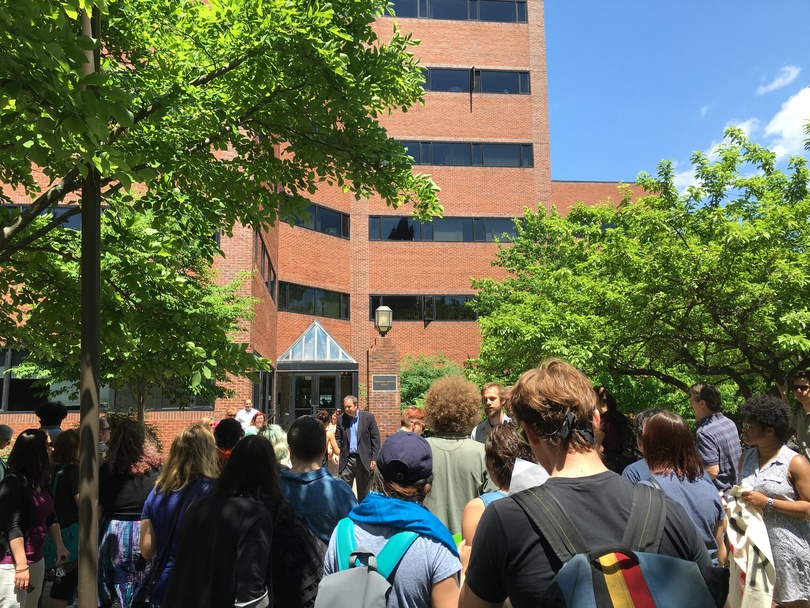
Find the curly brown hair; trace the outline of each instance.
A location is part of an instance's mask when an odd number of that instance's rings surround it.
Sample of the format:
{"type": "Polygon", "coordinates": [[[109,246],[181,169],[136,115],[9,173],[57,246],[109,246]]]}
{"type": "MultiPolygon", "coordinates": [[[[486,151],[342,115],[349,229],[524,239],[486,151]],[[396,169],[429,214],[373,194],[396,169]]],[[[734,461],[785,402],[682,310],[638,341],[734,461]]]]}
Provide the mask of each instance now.
{"type": "Polygon", "coordinates": [[[477,386],[472,382],[461,376],[446,376],[435,380],[425,395],[424,406],[427,424],[433,431],[459,434],[468,432],[479,421],[480,411],[480,396],[477,386]]]}
{"type": "Polygon", "coordinates": [[[543,437],[549,445],[566,449],[572,448],[579,452],[585,452],[594,448],[586,436],[593,435],[593,415],[598,406],[598,400],[592,384],[581,372],[565,361],[553,357],[542,362],[537,368],[525,372],[517,382],[511,396],[511,406],[514,417],[521,423],[531,425],[537,434],[543,437]],[[565,439],[561,435],[561,431],[569,413],[573,416],[570,425],[571,432],[565,439]]]}
{"type": "Polygon", "coordinates": [[[163,460],[157,446],[156,440],[144,425],[133,420],[123,419],[112,433],[104,463],[112,473],[129,474],[142,476],[151,470],[157,470],[162,466],[163,460]]]}

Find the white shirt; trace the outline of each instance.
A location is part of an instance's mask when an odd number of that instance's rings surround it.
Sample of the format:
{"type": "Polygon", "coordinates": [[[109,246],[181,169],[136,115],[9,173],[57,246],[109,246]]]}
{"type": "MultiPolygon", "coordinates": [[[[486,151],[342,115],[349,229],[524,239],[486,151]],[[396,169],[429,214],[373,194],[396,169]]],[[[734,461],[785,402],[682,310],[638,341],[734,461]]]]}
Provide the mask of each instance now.
{"type": "Polygon", "coordinates": [[[245,430],[249,427],[251,422],[255,416],[259,413],[259,410],[255,408],[251,408],[249,411],[243,408],[236,414],[235,419],[241,423],[243,430],[245,430]]]}

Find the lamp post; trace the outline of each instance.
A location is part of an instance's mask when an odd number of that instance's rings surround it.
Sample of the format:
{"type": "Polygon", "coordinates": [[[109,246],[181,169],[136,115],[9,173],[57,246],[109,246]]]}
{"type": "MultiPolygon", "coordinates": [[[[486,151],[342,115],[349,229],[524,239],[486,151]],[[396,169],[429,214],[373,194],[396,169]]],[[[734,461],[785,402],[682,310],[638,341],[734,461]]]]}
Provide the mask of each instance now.
{"type": "Polygon", "coordinates": [[[381,337],[385,337],[387,333],[392,328],[393,318],[392,310],[386,306],[380,306],[375,310],[374,317],[374,328],[380,333],[381,337]]]}

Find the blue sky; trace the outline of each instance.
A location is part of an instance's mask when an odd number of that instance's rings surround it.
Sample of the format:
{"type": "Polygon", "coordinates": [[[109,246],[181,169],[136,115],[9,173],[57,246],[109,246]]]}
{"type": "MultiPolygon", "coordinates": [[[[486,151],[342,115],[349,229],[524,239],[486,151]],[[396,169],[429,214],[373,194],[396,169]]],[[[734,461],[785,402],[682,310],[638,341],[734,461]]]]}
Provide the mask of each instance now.
{"type": "Polygon", "coordinates": [[[741,125],[751,138],[777,152],[782,159],[795,154],[804,155],[802,126],[810,117],[810,0],[682,0],[674,3],[649,0],[546,0],[545,9],[552,177],[556,180],[634,181],[640,171],[654,173],[660,159],[674,159],[681,187],[690,182],[689,159],[694,150],[710,151],[722,139],[725,126],[741,125]]]}

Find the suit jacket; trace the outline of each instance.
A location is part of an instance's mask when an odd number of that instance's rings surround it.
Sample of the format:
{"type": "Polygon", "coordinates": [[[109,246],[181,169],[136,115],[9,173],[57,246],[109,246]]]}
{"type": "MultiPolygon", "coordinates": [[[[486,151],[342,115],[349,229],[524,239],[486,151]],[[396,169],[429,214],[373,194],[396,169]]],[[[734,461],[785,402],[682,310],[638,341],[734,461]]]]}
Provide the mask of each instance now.
{"type": "MultiPolygon", "coordinates": [[[[368,411],[358,410],[358,434],[357,453],[366,471],[371,471],[370,463],[376,460],[380,445],[380,435],[374,415],[368,411]]],[[[350,427],[352,419],[348,414],[343,413],[339,416],[335,431],[335,437],[341,451],[339,458],[338,471],[343,470],[348,462],[350,441],[350,427]]]]}

